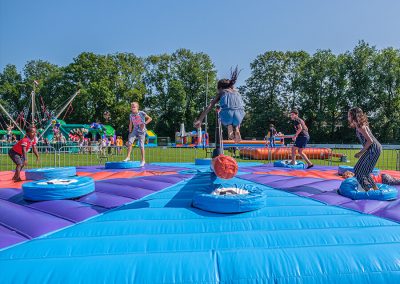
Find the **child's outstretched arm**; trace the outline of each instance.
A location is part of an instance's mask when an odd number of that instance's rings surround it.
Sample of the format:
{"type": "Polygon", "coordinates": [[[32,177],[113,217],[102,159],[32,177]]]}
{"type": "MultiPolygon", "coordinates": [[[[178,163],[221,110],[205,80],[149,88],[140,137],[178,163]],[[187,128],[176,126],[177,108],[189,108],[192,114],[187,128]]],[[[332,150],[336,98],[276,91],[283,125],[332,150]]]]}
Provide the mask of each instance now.
{"type": "Polygon", "coordinates": [[[37,161],[38,163],[39,161],[39,154],[37,148],[36,144],[35,146],[34,144],[32,147],[32,150],[36,157],[37,161]]]}
{"type": "Polygon", "coordinates": [[[24,161],[24,165],[25,167],[28,163],[28,157],[27,155],[26,146],[23,146],[22,144],[22,154],[24,161]]]}
{"type": "Polygon", "coordinates": [[[204,118],[208,113],[215,105],[219,100],[220,99],[220,95],[217,95],[210,103],[205,110],[201,113],[199,117],[194,123],[194,127],[196,128],[200,128],[201,126],[201,124],[204,118]]]}

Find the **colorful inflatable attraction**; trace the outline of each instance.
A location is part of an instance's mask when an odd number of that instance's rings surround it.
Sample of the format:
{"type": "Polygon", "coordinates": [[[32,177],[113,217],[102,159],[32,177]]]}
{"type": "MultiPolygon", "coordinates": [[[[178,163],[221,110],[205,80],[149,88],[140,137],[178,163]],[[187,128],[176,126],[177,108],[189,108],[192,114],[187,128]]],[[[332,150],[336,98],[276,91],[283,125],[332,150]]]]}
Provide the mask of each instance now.
{"type": "MultiPolygon", "coordinates": [[[[246,148],[240,149],[240,154],[242,157],[246,157],[253,160],[281,160],[290,159],[292,154],[291,147],[269,148],[263,147],[265,148],[246,148]]],[[[302,151],[311,159],[327,159],[331,157],[336,157],[340,158],[344,155],[339,153],[335,153],[329,148],[306,148],[302,151]]]]}

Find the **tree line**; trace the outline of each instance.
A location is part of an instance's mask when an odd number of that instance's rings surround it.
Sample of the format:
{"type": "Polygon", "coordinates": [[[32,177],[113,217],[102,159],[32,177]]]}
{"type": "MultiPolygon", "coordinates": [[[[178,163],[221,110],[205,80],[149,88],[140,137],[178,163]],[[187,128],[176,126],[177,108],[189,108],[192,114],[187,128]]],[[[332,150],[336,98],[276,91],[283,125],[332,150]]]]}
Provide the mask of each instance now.
{"type": "MultiPolygon", "coordinates": [[[[186,124],[186,130],[191,130],[193,122],[205,106],[216,94],[216,69],[210,57],[204,53],[196,53],[186,49],[180,49],[171,54],[154,55],[143,58],[130,53],[100,55],[88,52],[80,53],[68,66],[60,66],[41,60],[28,61],[20,74],[13,64],[8,64],[0,74],[0,101],[13,115],[28,109],[29,95],[33,89],[35,80],[39,108],[56,111],[80,88],[80,93],[67,111],[65,119],[68,123],[106,122],[103,113],[109,112],[111,119],[108,123],[115,127],[119,134],[126,136],[131,102],[138,101],[143,109],[154,119],[150,127],[159,136],[168,136],[172,138],[182,122],[186,124]]],[[[391,47],[379,50],[362,41],[351,51],[336,55],[329,50],[319,50],[313,54],[302,51],[268,51],[256,57],[251,64],[251,75],[239,89],[246,103],[246,115],[242,127],[242,137],[264,137],[270,123],[274,124],[278,130],[287,133],[294,132],[288,117],[290,109],[297,108],[309,127],[312,143],[354,143],[354,132],[348,128],[347,112],[350,107],[358,106],[368,113],[372,130],[382,143],[400,143],[400,50],[391,47]]],[[[214,137],[215,113],[209,113],[208,122],[210,136],[214,137]]],[[[7,120],[2,113],[0,120],[0,128],[7,120]]]]}

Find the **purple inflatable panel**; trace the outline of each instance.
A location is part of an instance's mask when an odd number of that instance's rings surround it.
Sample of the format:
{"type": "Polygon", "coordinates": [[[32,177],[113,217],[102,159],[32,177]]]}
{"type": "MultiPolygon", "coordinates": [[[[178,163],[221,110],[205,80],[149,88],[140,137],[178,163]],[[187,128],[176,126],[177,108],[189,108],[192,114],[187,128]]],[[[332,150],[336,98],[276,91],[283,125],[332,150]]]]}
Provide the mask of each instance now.
{"type": "Polygon", "coordinates": [[[20,234],[29,238],[36,237],[46,233],[50,231],[53,231],[72,224],[72,222],[32,209],[28,207],[23,206],[6,201],[0,199],[0,222],[9,228],[14,230],[20,234]]]}
{"type": "Polygon", "coordinates": [[[16,233],[16,232],[9,229],[5,227],[0,225],[0,249],[3,247],[5,247],[18,243],[28,240],[28,238],[24,237],[23,236],[16,233]]]}
{"type": "Polygon", "coordinates": [[[113,208],[121,206],[125,204],[133,201],[133,199],[125,197],[112,195],[110,194],[98,192],[94,192],[89,194],[78,199],[78,201],[94,205],[99,206],[110,209],[113,208]]]}

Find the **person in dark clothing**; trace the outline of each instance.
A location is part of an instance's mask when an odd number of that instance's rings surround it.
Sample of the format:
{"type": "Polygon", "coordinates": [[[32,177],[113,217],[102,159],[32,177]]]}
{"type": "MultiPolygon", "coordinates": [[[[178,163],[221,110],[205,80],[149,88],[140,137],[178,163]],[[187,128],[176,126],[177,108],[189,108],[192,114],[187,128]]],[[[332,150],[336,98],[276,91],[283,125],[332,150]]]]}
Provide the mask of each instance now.
{"type": "Polygon", "coordinates": [[[304,120],[303,120],[299,117],[299,113],[297,109],[293,109],[290,114],[291,119],[293,122],[294,127],[296,132],[293,138],[292,138],[295,143],[292,147],[292,165],[296,164],[296,154],[297,150],[302,158],[306,161],[307,165],[307,169],[308,169],[314,166],[305,153],[303,153],[304,147],[305,149],[310,138],[307,126],[305,124],[304,120]]]}
{"type": "Polygon", "coordinates": [[[273,124],[270,124],[268,134],[269,139],[268,137],[270,143],[269,144],[270,147],[275,147],[275,137],[277,133],[277,132],[273,124]]]}

